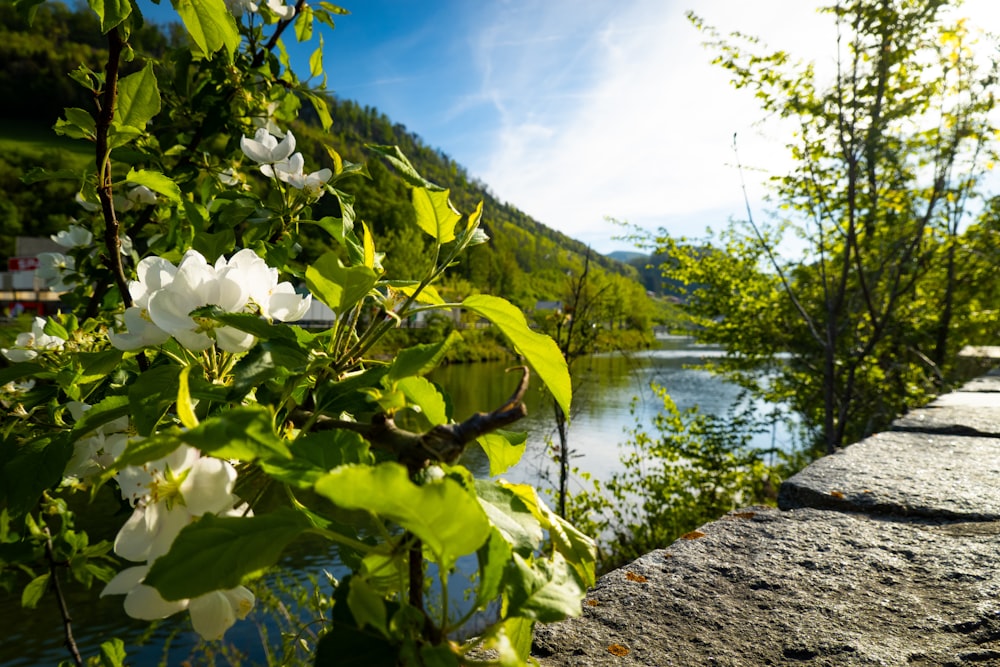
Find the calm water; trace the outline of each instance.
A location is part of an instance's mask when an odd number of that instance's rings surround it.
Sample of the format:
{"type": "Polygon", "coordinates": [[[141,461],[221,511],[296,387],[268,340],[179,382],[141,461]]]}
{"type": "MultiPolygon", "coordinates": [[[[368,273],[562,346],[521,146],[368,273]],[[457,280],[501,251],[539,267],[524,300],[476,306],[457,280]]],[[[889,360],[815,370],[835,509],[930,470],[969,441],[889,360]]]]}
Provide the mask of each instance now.
{"type": "MultiPolygon", "coordinates": [[[[661,349],[623,355],[603,355],[579,360],[574,366],[574,402],[569,432],[574,465],[603,479],[619,469],[618,444],[626,441],[628,429],[649,425],[661,406],[649,386],[651,381],[665,386],[680,409],[696,406],[704,412],[722,415],[738,398],[738,390],[703,371],[686,368],[704,358],[721,354],[719,350],[691,344],[685,339],[664,340],[661,349]]],[[[144,647],[135,648],[134,643],[149,626],[126,617],[121,609],[121,595],[94,602],[87,593],[70,596],[70,605],[74,620],[73,629],[84,656],[95,654],[100,643],[115,635],[125,640],[131,665],[157,665],[166,654],[169,665],[179,665],[188,658],[198,636],[191,632],[186,612],[165,621],[144,647]],[[179,628],[183,629],[171,639],[169,651],[164,652],[164,640],[179,628]]],[[[54,665],[69,656],[64,648],[60,618],[52,596],[46,596],[36,611],[21,610],[18,597],[0,596],[0,667],[54,665]]],[[[448,389],[454,402],[454,417],[459,421],[478,411],[489,411],[504,404],[519,380],[519,373],[504,374],[505,364],[485,363],[439,369],[432,378],[448,389]]],[[[527,451],[521,463],[503,476],[507,479],[547,487],[557,474],[547,442],[555,437],[551,403],[533,381],[526,399],[529,416],[515,427],[529,432],[527,451]]],[[[317,550],[313,545],[301,544],[283,563],[282,576],[300,581],[325,569],[336,574],[343,571],[332,554],[317,550]]],[[[264,654],[261,627],[275,638],[278,630],[264,615],[253,612],[254,623],[240,622],[226,634],[226,641],[249,652],[248,664],[262,664],[264,654]]],[[[789,431],[779,426],[772,432],[757,436],[756,445],[790,448],[789,431]]],[[[462,461],[478,476],[488,476],[488,464],[482,452],[475,448],[462,461]]],[[[203,661],[193,657],[193,665],[203,661]]],[[[229,664],[224,658],[216,664],[229,664]]]]}

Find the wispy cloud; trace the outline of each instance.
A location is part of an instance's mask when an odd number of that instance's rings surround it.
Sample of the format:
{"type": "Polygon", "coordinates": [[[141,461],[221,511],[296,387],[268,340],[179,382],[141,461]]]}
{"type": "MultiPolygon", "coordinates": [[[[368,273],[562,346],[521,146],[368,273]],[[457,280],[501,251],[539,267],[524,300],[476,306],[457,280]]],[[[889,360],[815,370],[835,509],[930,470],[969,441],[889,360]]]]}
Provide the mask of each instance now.
{"type": "MultiPolygon", "coordinates": [[[[733,168],[732,133],[740,133],[744,158],[753,163],[773,162],[781,148],[761,137],[752,124],[759,116],[748,95],[735,95],[724,72],[709,67],[710,56],[700,45],[701,37],[686,20],[683,6],[675,2],[636,0],[616,5],[615,13],[576,13],[577,42],[569,55],[552,53],[554,48],[566,49],[566,43],[524,37],[520,53],[514,59],[486,34],[482,40],[483,84],[492,90],[500,112],[488,154],[474,167],[499,195],[544,222],[602,250],[612,249],[611,236],[619,232],[604,220],[607,215],[653,229],[664,225],[679,233],[697,233],[707,224],[720,225],[743,209],[738,175],[733,168]],[[559,58],[560,67],[553,72],[538,68],[559,58]]],[[[723,23],[722,28],[748,30],[750,11],[731,1],[711,0],[698,4],[708,20],[723,23]]],[[[765,5],[789,5],[773,1],[753,3],[753,14],[767,14],[765,5]]],[[[805,21],[811,12],[801,11],[805,21]]]]}

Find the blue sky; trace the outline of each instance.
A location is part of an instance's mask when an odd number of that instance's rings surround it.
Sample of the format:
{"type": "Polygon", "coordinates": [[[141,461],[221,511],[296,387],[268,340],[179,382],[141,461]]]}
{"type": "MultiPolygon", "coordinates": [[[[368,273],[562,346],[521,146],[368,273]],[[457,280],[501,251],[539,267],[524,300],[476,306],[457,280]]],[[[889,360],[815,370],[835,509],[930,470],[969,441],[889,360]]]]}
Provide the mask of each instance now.
{"type": "MultiPolygon", "coordinates": [[[[816,0],[367,0],[341,0],[351,14],[338,18],[336,30],[324,33],[328,87],[337,95],[378,109],[466,167],[471,175],[488,184],[494,194],[544,223],[605,252],[632,247],[612,238],[622,231],[604,220],[607,215],[652,230],[664,228],[676,235],[702,235],[706,226],[721,228],[729,218],[745,216],[739,172],[733,167],[732,136],[737,132],[751,202],[756,217],[767,209],[763,179],[787,165],[784,149],[787,129],[758,124],[761,114],[748,93],[732,89],[724,72],[710,65],[711,54],[700,45],[702,38],[683,16],[690,8],[724,32],[738,30],[762,37],[767,44],[820,63],[833,61],[835,37],[830,20],[815,13],[816,0]]],[[[1000,31],[1000,4],[993,0],[967,0],[963,11],[976,26],[1000,31]]],[[[293,59],[304,58],[315,47],[314,43],[292,51],[293,59]]]]}

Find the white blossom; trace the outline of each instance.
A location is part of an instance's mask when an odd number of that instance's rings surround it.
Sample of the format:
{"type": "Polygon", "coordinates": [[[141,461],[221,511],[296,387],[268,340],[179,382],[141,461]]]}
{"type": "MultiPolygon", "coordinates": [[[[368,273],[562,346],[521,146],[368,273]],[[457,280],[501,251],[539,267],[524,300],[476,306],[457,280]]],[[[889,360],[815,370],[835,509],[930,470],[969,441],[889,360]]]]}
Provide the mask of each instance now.
{"type": "MultiPolygon", "coordinates": [[[[129,419],[126,415],[108,422],[88,433],[74,443],[74,452],[65,469],[64,476],[85,479],[98,474],[109,468],[118,457],[123,453],[128,440],[129,419]]],[[[75,421],[79,421],[92,406],[72,400],[67,406],[75,421]]]]}
{"type": "Polygon", "coordinates": [[[288,160],[272,164],[265,164],[260,167],[261,172],[266,176],[276,178],[300,190],[304,190],[317,199],[324,193],[323,186],[332,178],[332,170],[325,168],[308,174],[304,174],[304,159],[301,153],[295,153],[288,160]]]}
{"type": "Polygon", "coordinates": [[[189,610],[194,628],[204,639],[219,639],[236,620],[244,618],[255,605],[254,595],[243,586],[227,590],[213,591],[189,600],[165,601],[157,590],[143,583],[152,563],[168,552],[174,540],[183,528],[204,514],[229,516],[250,514],[245,505],[235,508],[238,499],[232,493],[237,473],[228,461],[203,456],[196,449],[183,445],[165,458],[138,466],[128,466],[118,473],[117,478],[124,498],[134,505],[133,513],[115,537],[114,552],[127,560],[146,563],[123,570],[108,583],[100,595],[125,595],[124,608],[129,616],[145,620],[164,618],[184,609],[189,610]]]}
{"type": "Polygon", "coordinates": [[[30,361],[37,358],[39,351],[54,350],[61,350],[66,341],[60,337],[43,333],[47,321],[40,317],[34,317],[30,331],[18,334],[13,348],[0,348],[0,353],[9,360],[16,363],[30,361]]]}
{"type": "Polygon", "coordinates": [[[226,352],[243,352],[250,348],[255,340],[252,335],[208,318],[194,318],[189,314],[200,307],[213,305],[227,312],[255,312],[270,320],[295,321],[304,316],[311,303],[311,296],[299,296],[289,282],[278,282],[278,271],[270,267],[251,249],[243,249],[228,260],[222,255],[212,266],[197,251],[189,250],[177,267],[164,259],[154,257],[143,259],[137,267],[137,280],[128,284],[134,305],[124,312],[123,322],[127,330],[109,334],[112,344],[119,349],[130,350],[163,343],[172,336],[188,349],[196,351],[206,349],[214,344],[226,352]]]}
{"type": "Polygon", "coordinates": [[[51,290],[57,292],[68,292],[76,282],[78,277],[75,272],[75,261],[73,257],[54,252],[43,252],[38,255],[38,266],[35,272],[36,277],[42,279],[51,290]]]}
{"type": "Polygon", "coordinates": [[[256,131],[254,139],[250,139],[245,136],[241,139],[241,149],[246,156],[260,164],[271,164],[287,160],[294,150],[295,146],[295,139],[292,132],[288,131],[283,139],[279,142],[267,129],[261,128],[256,131]]]}
{"type": "Polygon", "coordinates": [[[91,245],[93,241],[93,234],[88,230],[78,225],[69,225],[68,230],[63,230],[52,236],[50,238],[61,246],[69,249],[77,247],[87,247],[91,245]]]}

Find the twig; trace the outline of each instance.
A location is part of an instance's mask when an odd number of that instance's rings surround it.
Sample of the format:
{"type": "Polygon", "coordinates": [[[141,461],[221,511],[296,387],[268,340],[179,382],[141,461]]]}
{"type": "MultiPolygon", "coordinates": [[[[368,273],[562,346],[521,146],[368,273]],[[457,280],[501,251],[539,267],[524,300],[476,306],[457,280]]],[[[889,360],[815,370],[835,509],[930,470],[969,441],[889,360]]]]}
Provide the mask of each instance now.
{"type": "Polygon", "coordinates": [[[132,306],[132,300],[125,275],[120,252],[119,225],[114,208],[112,194],[112,177],[110,157],[109,134],[114,115],[117,99],[120,59],[124,44],[118,29],[114,28],[108,34],[108,45],[109,53],[106,68],[105,88],[96,123],[96,163],[98,175],[97,193],[100,201],[105,225],[105,245],[107,252],[106,260],[119,290],[126,308],[132,306]]]}
{"type": "Polygon", "coordinates": [[[274,32],[265,47],[256,53],[252,62],[251,68],[256,68],[263,64],[266,54],[273,50],[281,36],[288,26],[295,20],[306,3],[305,0],[297,0],[295,7],[295,12],[291,18],[279,22],[274,32]]]}
{"type": "Polygon", "coordinates": [[[527,415],[527,409],[522,400],[528,387],[530,374],[527,367],[521,365],[523,376],[516,391],[504,405],[489,413],[477,413],[460,423],[439,425],[424,433],[415,433],[398,427],[391,415],[377,414],[369,424],[335,419],[322,415],[317,416],[307,410],[296,410],[290,417],[298,427],[314,419],[314,429],[319,430],[341,429],[353,431],[362,435],[372,446],[395,454],[398,460],[412,470],[424,467],[428,461],[453,462],[459,458],[468,444],[477,438],[515,422],[527,415]]]}
{"type": "Polygon", "coordinates": [[[63,621],[65,636],[65,644],[72,657],[75,664],[79,667],[83,667],[84,663],[72,633],[72,621],[67,604],[62,592],[58,577],[58,563],[56,562],[50,533],[47,526],[44,530],[46,537],[45,550],[50,572],[50,581],[57,600],[63,621]]]}

